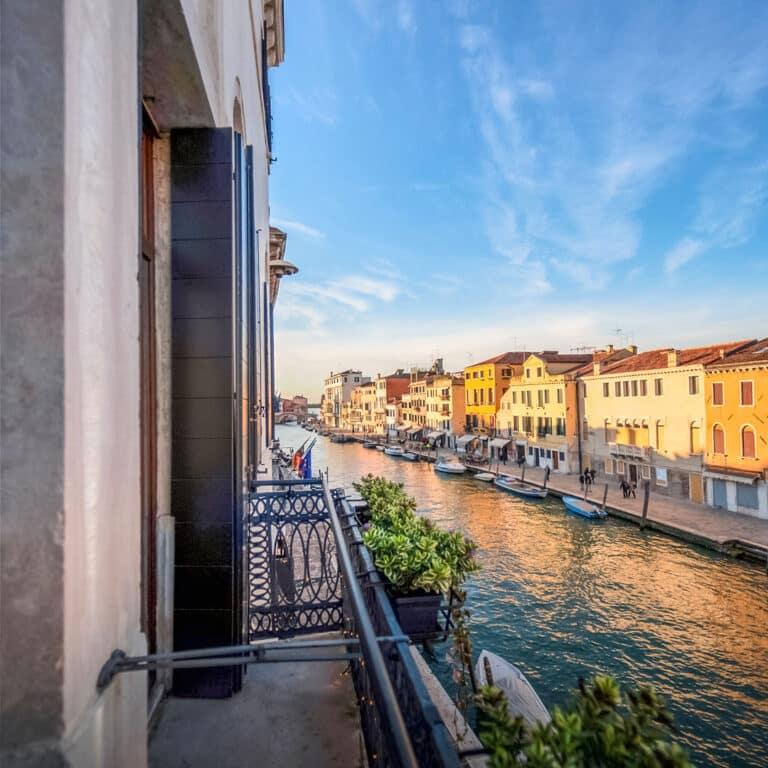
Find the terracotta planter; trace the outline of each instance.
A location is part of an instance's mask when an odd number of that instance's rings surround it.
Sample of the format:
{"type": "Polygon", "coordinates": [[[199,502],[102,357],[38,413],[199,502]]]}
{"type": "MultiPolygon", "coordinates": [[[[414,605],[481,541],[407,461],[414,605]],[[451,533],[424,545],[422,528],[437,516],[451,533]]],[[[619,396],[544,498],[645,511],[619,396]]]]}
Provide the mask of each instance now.
{"type": "Polygon", "coordinates": [[[426,634],[437,631],[437,625],[439,609],[442,599],[442,595],[438,593],[412,593],[404,595],[390,594],[390,600],[398,621],[404,634],[413,635],[426,634]]]}

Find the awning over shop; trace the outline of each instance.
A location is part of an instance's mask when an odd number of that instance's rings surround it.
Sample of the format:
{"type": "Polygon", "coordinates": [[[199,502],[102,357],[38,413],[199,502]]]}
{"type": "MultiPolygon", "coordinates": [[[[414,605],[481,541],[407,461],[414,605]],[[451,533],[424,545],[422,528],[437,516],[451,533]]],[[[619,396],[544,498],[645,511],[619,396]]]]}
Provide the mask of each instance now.
{"type": "Polygon", "coordinates": [[[431,441],[439,438],[443,436],[445,433],[444,431],[432,431],[428,433],[427,432],[426,438],[431,441]]]}
{"type": "Polygon", "coordinates": [[[406,431],[410,434],[415,434],[422,431],[423,427],[421,426],[412,426],[406,431]]]}
{"type": "Polygon", "coordinates": [[[714,471],[705,469],[703,476],[709,479],[716,479],[741,483],[751,485],[762,477],[761,473],[745,471],[731,470],[714,471]]]}
{"type": "Polygon", "coordinates": [[[493,448],[503,448],[507,446],[511,441],[510,439],[506,438],[495,438],[490,441],[489,446],[493,448]]]}
{"type": "Polygon", "coordinates": [[[457,439],[457,447],[463,448],[478,438],[474,435],[469,434],[461,436],[457,439]]]}

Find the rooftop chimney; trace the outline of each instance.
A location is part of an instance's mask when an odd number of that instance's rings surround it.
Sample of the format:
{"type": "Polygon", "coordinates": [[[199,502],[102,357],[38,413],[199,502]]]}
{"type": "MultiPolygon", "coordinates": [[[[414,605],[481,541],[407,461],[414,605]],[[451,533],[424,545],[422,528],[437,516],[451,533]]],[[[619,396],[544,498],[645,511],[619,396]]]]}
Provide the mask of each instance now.
{"type": "Polygon", "coordinates": [[[611,344],[607,344],[605,350],[606,354],[612,354],[614,351],[614,346],[611,344]]]}
{"type": "Polygon", "coordinates": [[[637,346],[635,345],[629,345],[627,348],[631,355],[633,355],[637,354],[637,346]]]}
{"type": "Polygon", "coordinates": [[[679,350],[673,349],[667,351],[667,364],[669,368],[674,368],[679,366],[680,360],[680,354],[679,350]]]}
{"type": "Polygon", "coordinates": [[[726,350],[724,348],[720,348],[719,353],[720,358],[723,360],[726,354],[726,350]]]}
{"type": "Polygon", "coordinates": [[[599,376],[602,372],[603,365],[601,361],[595,361],[593,365],[593,373],[595,376],[599,376]]]}

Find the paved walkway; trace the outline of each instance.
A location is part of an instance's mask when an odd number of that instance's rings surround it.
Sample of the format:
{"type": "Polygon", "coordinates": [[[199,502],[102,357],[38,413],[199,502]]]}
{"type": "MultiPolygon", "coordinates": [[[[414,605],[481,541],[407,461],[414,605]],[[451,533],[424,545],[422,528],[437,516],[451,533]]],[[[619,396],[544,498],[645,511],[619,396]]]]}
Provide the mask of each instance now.
{"type": "Polygon", "coordinates": [[[354,690],[350,675],[342,675],[346,662],[296,663],[263,663],[249,666],[242,690],[231,698],[222,700],[169,698],[164,703],[149,742],[149,768],[225,768],[311,766],[319,768],[359,768],[364,765],[364,751],[354,690]]]}
{"type": "MultiPolygon", "coordinates": [[[[747,515],[713,508],[650,492],[646,527],[657,530],[734,555],[742,554],[768,561],[768,520],[747,515]]],[[[642,518],[643,500],[643,488],[638,486],[636,498],[625,499],[619,487],[618,480],[609,480],[606,508],[609,513],[640,524],[642,518]]],[[[551,473],[548,485],[551,491],[560,495],[571,495],[582,497],[584,493],[577,476],[551,473]]],[[[606,479],[598,478],[588,497],[593,501],[602,502],[606,479]]],[[[525,479],[540,485],[544,482],[544,469],[526,467],[525,479]]],[[[500,465],[500,472],[519,476],[519,471],[515,465],[500,465]]],[[[495,471],[495,465],[490,469],[484,466],[483,471],[495,471]]]]}

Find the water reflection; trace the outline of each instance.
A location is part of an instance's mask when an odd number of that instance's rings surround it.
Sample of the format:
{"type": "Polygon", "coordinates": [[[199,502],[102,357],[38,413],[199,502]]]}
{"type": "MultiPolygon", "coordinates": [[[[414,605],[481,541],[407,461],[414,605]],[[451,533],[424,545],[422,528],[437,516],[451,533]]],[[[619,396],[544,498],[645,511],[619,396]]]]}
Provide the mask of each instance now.
{"type": "MultiPolygon", "coordinates": [[[[329,467],[332,486],[347,486],[369,471],[404,483],[407,491],[419,501],[419,511],[446,526],[461,528],[477,541],[483,570],[469,585],[475,648],[487,647],[522,667],[548,706],[564,698],[580,676],[606,670],[625,682],[653,682],[671,698],[683,739],[698,765],[765,766],[768,761],[768,580],[764,571],[611,519],[597,524],[565,514],[560,501],[525,502],[465,476],[447,477],[436,475],[430,465],[404,462],[356,445],[337,445],[320,438],[314,454],[314,467],[329,467]]],[[[300,444],[307,434],[295,427],[281,429],[283,444],[300,444]]]]}

